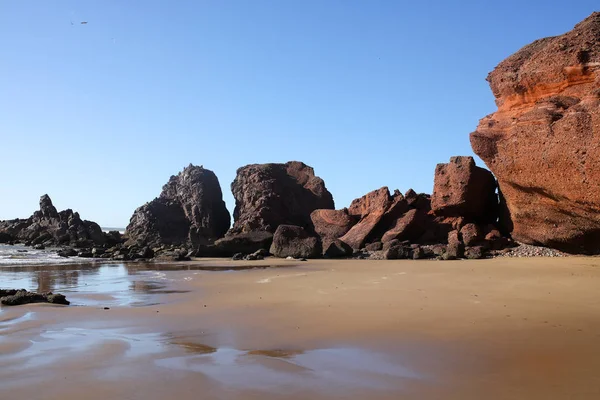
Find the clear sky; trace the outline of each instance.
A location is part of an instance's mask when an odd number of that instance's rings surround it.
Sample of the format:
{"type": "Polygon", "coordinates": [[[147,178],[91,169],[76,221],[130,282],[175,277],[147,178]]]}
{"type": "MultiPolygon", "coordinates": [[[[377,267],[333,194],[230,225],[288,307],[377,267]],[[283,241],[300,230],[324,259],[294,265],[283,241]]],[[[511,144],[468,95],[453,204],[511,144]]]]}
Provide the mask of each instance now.
{"type": "Polygon", "coordinates": [[[135,208],[157,196],[169,177],[191,162],[213,170],[219,178],[229,210],[233,211],[234,201],[229,188],[237,168],[246,164],[298,160],[313,166],[333,194],[338,209],[350,204],[351,200],[382,186],[431,193],[435,165],[454,155],[472,155],[468,137],[480,119],[496,109],[485,77],[500,61],[534,39],[564,33],[600,7],[597,1],[437,1],[315,0],[161,1],[140,0],[54,1],[0,0],[0,219],[27,217],[38,207],[39,196],[48,192],[58,209],[71,208],[104,226],[125,226],[135,208]]]}

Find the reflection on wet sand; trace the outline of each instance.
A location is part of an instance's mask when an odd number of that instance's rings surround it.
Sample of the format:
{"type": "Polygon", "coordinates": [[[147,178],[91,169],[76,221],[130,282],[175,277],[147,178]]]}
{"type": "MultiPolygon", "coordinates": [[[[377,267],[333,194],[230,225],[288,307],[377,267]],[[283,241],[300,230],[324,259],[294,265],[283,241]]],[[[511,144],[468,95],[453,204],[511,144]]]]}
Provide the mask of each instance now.
{"type": "Polygon", "coordinates": [[[70,299],[75,297],[75,305],[92,305],[101,300],[108,305],[148,305],[157,303],[157,299],[151,299],[149,295],[188,293],[186,289],[169,289],[167,283],[181,279],[185,280],[190,279],[190,274],[178,277],[177,273],[208,271],[215,272],[225,272],[255,269],[277,268],[283,266],[277,265],[233,265],[229,264],[222,266],[187,264],[131,263],[125,264],[105,263],[79,264],[60,264],[0,266],[0,280],[3,288],[25,289],[38,292],[61,292],[69,295],[70,299]],[[166,272],[172,273],[167,279],[166,272]]]}
{"type": "Polygon", "coordinates": [[[247,352],[248,355],[254,355],[271,357],[276,358],[288,358],[296,356],[305,353],[301,350],[292,350],[274,349],[272,350],[252,350],[247,352]]]}

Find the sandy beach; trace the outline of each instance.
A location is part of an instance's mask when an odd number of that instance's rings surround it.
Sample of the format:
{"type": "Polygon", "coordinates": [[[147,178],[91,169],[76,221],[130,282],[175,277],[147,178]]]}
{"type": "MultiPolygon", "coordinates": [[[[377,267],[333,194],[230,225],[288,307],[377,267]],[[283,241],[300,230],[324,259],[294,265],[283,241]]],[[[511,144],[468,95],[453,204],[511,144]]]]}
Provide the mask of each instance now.
{"type": "MultiPolygon", "coordinates": [[[[600,258],[571,257],[562,259],[542,258],[442,262],[432,261],[340,261],[318,260],[300,263],[273,259],[262,261],[237,263],[220,260],[205,260],[177,265],[127,264],[84,267],[73,281],[73,271],[57,273],[72,277],[65,292],[73,303],[68,307],[38,305],[3,308],[0,314],[0,398],[61,399],[196,399],[276,399],[280,398],[409,399],[597,399],[600,395],[600,381],[596,378],[600,365],[600,295],[598,291],[600,258]],[[198,268],[211,267],[255,266],[264,268],[235,271],[209,271],[198,268]]],[[[56,280],[50,267],[34,275],[46,275],[51,288],[56,280]]],[[[12,274],[3,269],[3,279],[12,274]]]]}

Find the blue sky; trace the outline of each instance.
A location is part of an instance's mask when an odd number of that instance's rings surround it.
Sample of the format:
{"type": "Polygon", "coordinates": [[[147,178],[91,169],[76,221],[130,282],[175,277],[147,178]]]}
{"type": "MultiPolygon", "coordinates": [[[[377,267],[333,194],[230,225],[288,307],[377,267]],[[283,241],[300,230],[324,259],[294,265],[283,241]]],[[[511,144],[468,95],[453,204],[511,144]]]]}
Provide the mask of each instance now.
{"type": "Polygon", "coordinates": [[[338,209],[350,204],[351,200],[381,186],[431,193],[435,165],[454,155],[472,155],[468,137],[480,118],[496,110],[485,76],[503,59],[534,39],[564,33],[598,8],[597,2],[519,1],[486,2],[478,1],[336,1],[332,0],[162,1],[44,1],[0,1],[0,149],[0,219],[29,216],[38,206],[39,196],[47,192],[59,209],[72,208],[104,226],[125,226],[135,208],[157,196],[165,182],[190,162],[214,170],[218,177],[230,212],[235,204],[229,188],[237,168],[246,164],[300,160],[314,167],[334,196],[338,209]]]}

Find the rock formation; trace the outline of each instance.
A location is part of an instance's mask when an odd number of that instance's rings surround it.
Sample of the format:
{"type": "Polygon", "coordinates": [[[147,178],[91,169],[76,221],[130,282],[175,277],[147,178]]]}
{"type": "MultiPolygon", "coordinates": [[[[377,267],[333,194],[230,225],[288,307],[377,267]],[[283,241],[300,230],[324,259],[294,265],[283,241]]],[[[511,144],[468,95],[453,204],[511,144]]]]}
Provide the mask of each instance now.
{"type": "Polygon", "coordinates": [[[236,203],[234,214],[234,224],[227,236],[257,231],[265,231],[274,233],[278,226],[284,224],[295,225],[310,229],[312,224],[310,216],[315,209],[334,209],[334,203],[331,193],[326,189],[324,181],[315,175],[312,168],[300,162],[293,161],[283,164],[258,164],[248,165],[238,169],[236,177],[231,186],[236,203]]]}
{"type": "Polygon", "coordinates": [[[434,180],[434,188],[431,200],[431,207],[436,215],[455,217],[461,216],[486,223],[494,223],[498,217],[498,197],[496,193],[496,182],[490,171],[476,166],[472,157],[451,157],[449,163],[436,165],[434,180]]]}
{"type": "Polygon", "coordinates": [[[220,184],[215,174],[211,171],[200,166],[195,166],[191,164],[175,176],[171,176],[167,184],[163,186],[160,196],[135,210],[126,231],[128,239],[127,245],[147,246],[154,247],[162,245],[180,245],[192,247],[211,243],[225,234],[230,227],[230,215],[223,200],[220,184]]]}
{"type": "Polygon", "coordinates": [[[596,12],[565,34],[538,40],[526,46],[499,64],[487,77],[499,110],[481,120],[476,131],[471,134],[471,146],[496,176],[512,220],[513,228],[512,235],[516,240],[529,244],[539,244],[573,252],[600,253],[600,14],[596,12]]]}
{"type": "Polygon", "coordinates": [[[348,209],[345,208],[341,210],[323,209],[316,210],[311,213],[311,219],[314,231],[321,239],[323,255],[329,258],[344,257],[352,254],[352,248],[338,239],[347,233],[358,221],[358,217],[354,215],[350,215],[348,209]]]}
{"type": "Polygon", "coordinates": [[[69,209],[59,212],[57,211],[48,195],[43,195],[40,199],[40,210],[36,211],[30,218],[5,221],[0,221],[0,236],[5,242],[18,241],[31,245],[53,246],[60,245],[70,245],[80,247],[94,245],[103,245],[108,240],[99,225],[94,222],[81,219],[78,213],[69,209]]]}
{"type": "Polygon", "coordinates": [[[359,222],[355,225],[344,235],[339,239],[355,249],[359,249],[363,247],[369,238],[373,238],[376,227],[381,223],[384,216],[391,208],[394,205],[400,203],[404,200],[400,193],[396,193],[394,198],[391,196],[387,187],[383,187],[379,189],[368,193],[360,198],[353,200],[348,210],[349,215],[359,218],[359,222]]]}
{"type": "Polygon", "coordinates": [[[69,305],[70,303],[63,294],[54,294],[50,292],[46,293],[36,293],[27,291],[24,289],[0,289],[0,304],[7,306],[11,306],[34,303],[47,303],[65,305],[69,305]]]}

